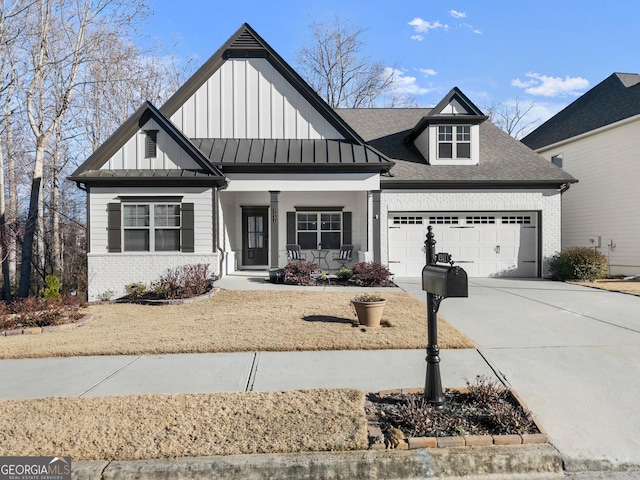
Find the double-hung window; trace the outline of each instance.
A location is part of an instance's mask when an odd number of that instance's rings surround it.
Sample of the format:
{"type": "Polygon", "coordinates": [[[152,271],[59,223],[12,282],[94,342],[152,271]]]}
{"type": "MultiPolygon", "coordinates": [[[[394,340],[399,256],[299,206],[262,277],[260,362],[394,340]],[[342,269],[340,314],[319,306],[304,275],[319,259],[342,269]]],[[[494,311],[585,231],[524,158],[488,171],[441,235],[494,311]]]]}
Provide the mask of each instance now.
{"type": "Polygon", "coordinates": [[[342,212],[299,212],[297,215],[297,242],[302,249],[318,249],[320,244],[322,249],[340,249],[342,234],[342,212]]]}
{"type": "Polygon", "coordinates": [[[438,159],[471,159],[471,126],[467,125],[438,125],[438,159]]]}
{"type": "Polygon", "coordinates": [[[166,203],[154,203],[144,204],[124,203],[122,207],[124,251],[180,251],[181,218],[180,211],[180,204],[166,203]]]}

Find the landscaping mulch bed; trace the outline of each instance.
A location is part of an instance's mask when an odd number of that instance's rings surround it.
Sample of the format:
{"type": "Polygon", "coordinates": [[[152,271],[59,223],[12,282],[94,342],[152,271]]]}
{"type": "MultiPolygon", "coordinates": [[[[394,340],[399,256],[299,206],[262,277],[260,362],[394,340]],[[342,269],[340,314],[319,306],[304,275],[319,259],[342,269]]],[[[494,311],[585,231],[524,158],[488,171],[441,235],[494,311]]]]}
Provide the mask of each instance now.
{"type": "Polygon", "coordinates": [[[418,447],[431,446],[443,446],[439,439],[449,439],[458,437],[458,441],[448,441],[449,445],[465,446],[474,442],[478,444],[533,443],[546,443],[547,439],[546,435],[528,410],[511,390],[502,388],[480,376],[474,384],[469,384],[467,389],[449,389],[444,391],[445,403],[440,411],[425,400],[421,388],[408,391],[390,391],[368,394],[365,409],[369,422],[369,440],[371,448],[410,448],[411,443],[415,443],[418,447]]]}

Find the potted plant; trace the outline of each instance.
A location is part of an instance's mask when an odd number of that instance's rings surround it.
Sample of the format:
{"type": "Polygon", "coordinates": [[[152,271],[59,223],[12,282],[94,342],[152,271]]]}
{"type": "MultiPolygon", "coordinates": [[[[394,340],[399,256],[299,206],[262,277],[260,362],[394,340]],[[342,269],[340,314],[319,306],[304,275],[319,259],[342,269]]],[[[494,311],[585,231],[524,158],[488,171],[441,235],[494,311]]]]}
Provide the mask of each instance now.
{"type": "Polygon", "coordinates": [[[387,300],[378,295],[364,294],[353,298],[351,302],[356,312],[360,325],[368,327],[380,327],[383,310],[387,300]]]}

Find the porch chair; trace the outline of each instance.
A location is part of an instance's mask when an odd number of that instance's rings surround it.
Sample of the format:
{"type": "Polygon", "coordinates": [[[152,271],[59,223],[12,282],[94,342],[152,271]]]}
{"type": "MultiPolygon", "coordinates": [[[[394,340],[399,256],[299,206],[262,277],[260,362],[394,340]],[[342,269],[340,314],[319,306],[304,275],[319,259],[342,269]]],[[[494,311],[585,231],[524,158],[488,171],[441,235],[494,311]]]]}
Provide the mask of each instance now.
{"type": "Polygon", "coordinates": [[[301,252],[300,246],[297,244],[286,244],[287,256],[287,261],[302,260],[306,260],[306,253],[301,252]]]}
{"type": "Polygon", "coordinates": [[[335,253],[333,257],[333,261],[337,261],[341,266],[341,268],[346,268],[346,264],[352,262],[353,245],[342,245],[339,252],[335,253]]]}

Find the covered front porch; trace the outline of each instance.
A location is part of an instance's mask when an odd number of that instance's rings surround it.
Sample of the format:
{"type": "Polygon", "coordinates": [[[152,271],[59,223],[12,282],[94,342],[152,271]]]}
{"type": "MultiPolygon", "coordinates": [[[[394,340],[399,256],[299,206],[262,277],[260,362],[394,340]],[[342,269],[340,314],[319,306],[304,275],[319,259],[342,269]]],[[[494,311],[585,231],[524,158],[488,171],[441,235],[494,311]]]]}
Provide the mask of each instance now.
{"type": "Polygon", "coordinates": [[[298,175],[278,176],[267,180],[263,174],[259,180],[244,178],[230,178],[228,187],[219,193],[219,247],[224,257],[222,274],[228,274],[238,270],[262,270],[275,267],[283,267],[288,263],[287,245],[299,245],[303,260],[311,261],[319,265],[320,269],[330,272],[338,270],[342,263],[337,259],[342,245],[353,245],[352,260],[345,266],[352,267],[354,263],[373,260],[373,192],[379,187],[378,175],[364,174],[316,175],[298,175]]]}

